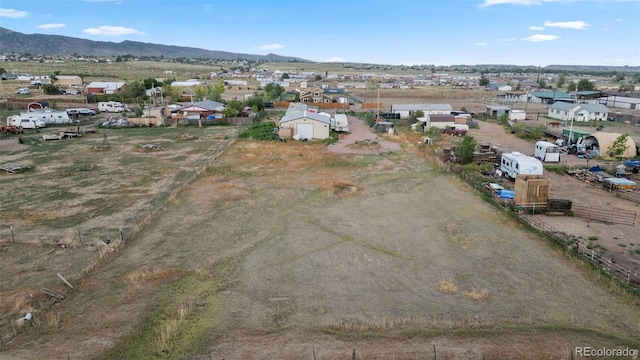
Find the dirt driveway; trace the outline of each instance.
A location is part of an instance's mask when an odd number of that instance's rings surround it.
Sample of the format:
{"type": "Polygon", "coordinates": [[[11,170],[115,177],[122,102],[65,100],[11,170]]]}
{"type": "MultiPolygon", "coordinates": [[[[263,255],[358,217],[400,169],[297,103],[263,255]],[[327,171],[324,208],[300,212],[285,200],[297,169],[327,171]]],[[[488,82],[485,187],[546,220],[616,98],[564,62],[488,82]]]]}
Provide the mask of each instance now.
{"type": "Polygon", "coordinates": [[[384,152],[399,151],[401,148],[400,143],[393,142],[383,137],[372,131],[368,125],[362,120],[356,117],[348,116],[350,133],[346,134],[340,136],[340,140],[336,143],[329,146],[328,150],[335,153],[368,154],[372,154],[384,152]]]}

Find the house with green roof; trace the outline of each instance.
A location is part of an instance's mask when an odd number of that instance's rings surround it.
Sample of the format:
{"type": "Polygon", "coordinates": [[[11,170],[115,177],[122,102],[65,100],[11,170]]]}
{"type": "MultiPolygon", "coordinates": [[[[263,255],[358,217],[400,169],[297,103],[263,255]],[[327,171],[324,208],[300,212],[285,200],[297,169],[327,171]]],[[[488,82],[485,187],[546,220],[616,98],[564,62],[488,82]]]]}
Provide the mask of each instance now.
{"type": "Polygon", "coordinates": [[[531,102],[536,103],[549,104],[553,104],[557,102],[574,102],[574,98],[571,94],[561,91],[555,90],[557,91],[535,91],[530,93],[531,97],[531,102]]]}

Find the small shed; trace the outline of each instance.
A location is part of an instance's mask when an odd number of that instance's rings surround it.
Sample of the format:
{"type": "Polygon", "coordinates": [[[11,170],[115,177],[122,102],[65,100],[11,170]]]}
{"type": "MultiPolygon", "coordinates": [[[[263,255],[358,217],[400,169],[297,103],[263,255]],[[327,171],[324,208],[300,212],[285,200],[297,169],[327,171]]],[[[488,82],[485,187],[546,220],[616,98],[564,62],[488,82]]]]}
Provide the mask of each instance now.
{"type": "Polygon", "coordinates": [[[518,175],[515,180],[514,197],[514,203],[523,207],[531,208],[536,207],[546,207],[549,199],[550,187],[550,180],[542,178],[536,175],[518,175]]]}
{"type": "Polygon", "coordinates": [[[511,110],[509,113],[509,120],[514,121],[526,120],[526,112],[523,110],[511,110]]]}
{"type": "Polygon", "coordinates": [[[504,114],[508,114],[511,110],[511,108],[506,106],[487,106],[486,109],[486,116],[492,118],[498,118],[504,114]]]}

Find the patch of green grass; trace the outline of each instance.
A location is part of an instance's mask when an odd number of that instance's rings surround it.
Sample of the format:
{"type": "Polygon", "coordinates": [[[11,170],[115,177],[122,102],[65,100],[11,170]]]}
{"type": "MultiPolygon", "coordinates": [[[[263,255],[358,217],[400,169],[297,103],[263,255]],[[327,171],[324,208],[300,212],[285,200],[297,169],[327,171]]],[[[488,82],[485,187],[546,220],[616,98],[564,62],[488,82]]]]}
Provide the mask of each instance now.
{"type": "Polygon", "coordinates": [[[278,134],[273,131],[277,128],[275,122],[271,121],[262,122],[249,126],[244,132],[239,135],[239,138],[249,138],[254,140],[273,141],[278,140],[278,134]]]}
{"type": "Polygon", "coordinates": [[[566,175],[567,173],[567,168],[561,165],[545,165],[544,168],[545,170],[561,175],[566,175]]]}
{"type": "Polygon", "coordinates": [[[596,241],[600,239],[596,236],[591,236],[587,239],[590,241],[596,241]]]}

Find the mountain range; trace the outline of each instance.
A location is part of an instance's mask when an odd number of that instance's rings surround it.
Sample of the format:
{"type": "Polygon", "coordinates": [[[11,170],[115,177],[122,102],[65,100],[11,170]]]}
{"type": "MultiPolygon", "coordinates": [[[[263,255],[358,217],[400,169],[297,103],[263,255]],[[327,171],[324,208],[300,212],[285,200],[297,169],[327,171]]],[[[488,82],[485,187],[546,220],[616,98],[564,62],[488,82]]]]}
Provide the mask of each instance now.
{"type": "Polygon", "coordinates": [[[255,61],[260,60],[270,62],[312,62],[307,60],[295,57],[283,56],[275,54],[260,55],[237,53],[178,46],[147,43],[134,41],[111,42],[90,40],[66,36],[38,34],[24,34],[0,27],[0,53],[35,54],[48,56],[71,56],[69,55],[108,57],[127,55],[172,58],[194,58],[218,60],[246,60],[255,61]]]}
{"type": "MultiPolygon", "coordinates": [[[[140,57],[201,59],[220,60],[240,60],[274,62],[314,62],[302,58],[273,54],[261,55],[238,53],[179,46],[148,43],[133,41],[112,42],[100,41],[57,35],[35,34],[24,34],[0,27],[0,54],[12,53],[51,56],[113,57],[129,55],[140,57]]],[[[549,65],[541,68],[546,70],[567,71],[609,71],[640,72],[640,66],[594,66],[572,65],[549,65]]],[[[459,65],[463,67],[474,67],[478,69],[488,69],[528,68],[532,66],[523,66],[503,64],[501,65],[459,65]]]]}

